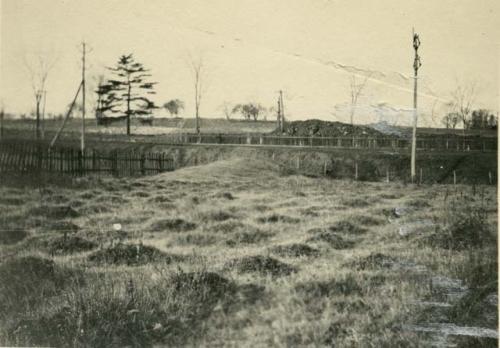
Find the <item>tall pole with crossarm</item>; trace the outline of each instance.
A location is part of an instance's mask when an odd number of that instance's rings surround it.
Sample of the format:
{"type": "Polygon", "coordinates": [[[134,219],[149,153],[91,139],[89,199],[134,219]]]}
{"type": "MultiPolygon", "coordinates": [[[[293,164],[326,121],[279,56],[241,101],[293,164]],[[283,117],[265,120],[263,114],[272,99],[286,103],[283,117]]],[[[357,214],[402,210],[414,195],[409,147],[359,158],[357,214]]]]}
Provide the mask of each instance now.
{"type": "Polygon", "coordinates": [[[418,50],[420,43],[419,35],[413,31],[413,45],[415,52],[415,56],[413,65],[414,71],[414,96],[413,100],[414,104],[413,115],[413,130],[412,134],[411,155],[411,178],[413,184],[416,178],[416,141],[417,121],[418,117],[417,108],[417,88],[418,70],[422,64],[421,63],[420,58],[418,54],[418,50]]]}

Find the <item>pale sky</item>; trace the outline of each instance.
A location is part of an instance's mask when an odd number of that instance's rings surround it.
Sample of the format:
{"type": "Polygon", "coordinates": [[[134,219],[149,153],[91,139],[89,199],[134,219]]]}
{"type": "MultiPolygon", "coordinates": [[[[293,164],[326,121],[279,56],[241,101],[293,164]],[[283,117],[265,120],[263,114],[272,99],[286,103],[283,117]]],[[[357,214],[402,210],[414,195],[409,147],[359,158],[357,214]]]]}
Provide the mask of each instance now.
{"type": "Polygon", "coordinates": [[[350,99],[349,78],[355,72],[359,81],[367,75],[371,76],[360,99],[355,121],[362,123],[384,120],[399,124],[410,124],[410,112],[393,112],[412,109],[413,69],[412,26],[420,35],[422,44],[419,50],[423,64],[419,72],[419,107],[421,125],[439,125],[439,119],[447,109],[445,105],[456,86],[475,82],[477,86],[476,106],[498,111],[500,67],[500,2],[496,0],[413,0],[248,0],[1,0],[1,55],[0,98],[7,112],[28,113],[35,108],[29,75],[24,65],[39,55],[56,62],[47,79],[47,112],[63,113],[71,101],[79,84],[81,71],[79,46],[84,39],[93,50],[88,54],[87,95],[92,98],[96,77],[115,63],[120,55],[131,53],[150,70],[157,83],[155,100],[158,105],[177,97],[187,104],[182,116],[192,117],[194,110],[193,78],[188,65],[189,56],[203,55],[206,71],[206,88],[201,105],[201,117],[222,117],[221,104],[229,103],[257,102],[267,107],[275,105],[278,89],[285,92],[285,112],[288,119],[321,118],[331,120],[348,121],[348,107],[350,99]]]}

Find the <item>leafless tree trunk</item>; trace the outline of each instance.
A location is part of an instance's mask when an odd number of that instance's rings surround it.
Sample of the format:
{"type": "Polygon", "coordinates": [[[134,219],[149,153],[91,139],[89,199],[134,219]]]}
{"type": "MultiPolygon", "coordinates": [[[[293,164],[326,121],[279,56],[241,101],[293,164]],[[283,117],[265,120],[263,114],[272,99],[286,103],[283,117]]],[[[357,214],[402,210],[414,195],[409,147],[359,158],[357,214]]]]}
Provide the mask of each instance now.
{"type": "Polygon", "coordinates": [[[201,55],[196,58],[190,57],[190,65],[192,70],[194,81],[195,103],[195,123],[196,133],[199,134],[200,132],[200,128],[199,115],[200,107],[202,96],[204,92],[204,73],[205,69],[203,59],[201,55]]]}
{"type": "Polygon", "coordinates": [[[56,58],[49,58],[41,54],[40,54],[30,61],[25,56],[24,64],[30,76],[31,84],[35,98],[36,106],[36,138],[37,140],[41,138],[40,113],[40,106],[42,100],[45,93],[45,88],[48,75],[50,71],[56,63],[56,58]]]}
{"type": "Polygon", "coordinates": [[[459,116],[463,126],[463,147],[465,150],[466,136],[466,129],[468,129],[470,124],[470,115],[472,111],[472,106],[475,101],[476,91],[476,83],[472,82],[463,85],[458,85],[456,89],[452,93],[453,107],[458,116],[459,116]]]}
{"type": "Polygon", "coordinates": [[[359,96],[360,96],[366,84],[368,79],[370,76],[365,77],[363,81],[361,83],[357,83],[356,80],[356,75],[352,74],[350,80],[351,104],[350,113],[350,122],[353,126],[355,110],[359,96]]]}
{"type": "Polygon", "coordinates": [[[452,93],[453,107],[460,117],[460,121],[462,122],[465,135],[465,129],[469,128],[470,119],[470,115],[472,111],[472,106],[475,100],[476,92],[476,83],[469,83],[463,86],[459,85],[452,93]]]}

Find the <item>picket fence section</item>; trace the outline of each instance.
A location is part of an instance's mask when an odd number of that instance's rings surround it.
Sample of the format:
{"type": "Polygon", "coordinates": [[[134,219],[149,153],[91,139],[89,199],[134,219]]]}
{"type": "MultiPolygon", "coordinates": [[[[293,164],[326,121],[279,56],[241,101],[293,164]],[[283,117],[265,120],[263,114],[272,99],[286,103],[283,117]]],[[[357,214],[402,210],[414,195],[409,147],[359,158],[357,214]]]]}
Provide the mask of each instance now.
{"type": "Polygon", "coordinates": [[[11,143],[5,142],[0,142],[0,173],[10,172],[21,173],[53,172],[75,176],[82,176],[92,174],[102,175],[129,176],[149,175],[174,170],[174,160],[163,153],[141,153],[130,151],[113,151],[105,153],[90,149],[83,152],[73,148],[56,148],[50,149],[46,146],[37,144],[15,142],[11,143]]]}

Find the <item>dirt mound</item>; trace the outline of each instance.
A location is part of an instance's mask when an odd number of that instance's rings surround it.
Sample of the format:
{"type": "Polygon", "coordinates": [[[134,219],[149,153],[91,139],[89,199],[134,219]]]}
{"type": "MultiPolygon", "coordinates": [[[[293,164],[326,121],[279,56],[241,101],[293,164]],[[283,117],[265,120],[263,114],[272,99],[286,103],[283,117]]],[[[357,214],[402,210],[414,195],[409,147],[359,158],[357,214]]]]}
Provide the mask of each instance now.
{"type": "Polygon", "coordinates": [[[357,280],[353,276],[349,275],[342,279],[334,279],[326,281],[316,281],[301,283],[295,287],[296,291],[304,295],[308,298],[311,299],[319,297],[330,297],[339,295],[343,295],[347,296],[361,293],[362,289],[357,280]]]}
{"type": "Polygon", "coordinates": [[[379,253],[373,253],[368,256],[364,258],[361,258],[355,261],[350,265],[354,266],[358,270],[372,269],[383,268],[392,268],[397,261],[397,260],[392,257],[379,253]]]}
{"type": "Polygon", "coordinates": [[[347,207],[354,208],[361,208],[368,207],[370,204],[370,202],[368,198],[363,198],[357,197],[359,198],[351,198],[343,199],[341,200],[341,204],[347,207]]]}
{"type": "Polygon", "coordinates": [[[176,243],[183,245],[191,245],[204,246],[211,245],[217,242],[217,238],[213,235],[209,234],[203,234],[196,233],[192,234],[179,234],[175,240],[176,243]]]}
{"type": "Polygon", "coordinates": [[[0,230],[0,244],[14,244],[21,241],[27,237],[29,233],[24,230],[18,230],[8,229],[6,230],[0,230]]]}
{"type": "Polygon", "coordinates": [[[367,232],[367,229],[359,226],[356,224],[348,220],[341,220],[330,226],[329,226],[328,230],[332,232],[338,232],[352,235],[356,235],[363,234],[367,232]]]}
{"type": "Polygon", "coordinates": [[[69,278],[69,274],[58,268],[54,261],[34,256],[27,256],[8,260],[0,265],[0,317],[15,313],[24,313],[28,308],[32,309],[39,304],[46,302],[47,298],[59,292],[67,279],[69,278]]]}
{"type": "Polygon", "coordinates": [[[121,243],[112,247],[97,251],[92,254],[88,257],[88,260],[97,264],[129,265],[130,266],[147,264],[148,262],[162,261],[167,263],[183,261],[184,257],[180,255],[164,253],[154,247],[137,244],[121,244],[121,243]]]}
{"type": "Polygon", "coordinates": [[[213,196],[217,198],[222,198],[228,200],[233,200],[236,198],[229,192],[223,192],[221,193],[217,193],[217,194],[213,196]]]}
{"type": "Polygon", "coordinates": [[[246,225],[238,221],[232,220],[228,220],[230,221],[226,221],[212,225],[209,229],[212,232],[220,232],[224,233],[224,234],[233,232],[237,230],[240,230],[247,227],[246,225]]]}
{"type": "MultiPolygon", "coordinates": [[[[386,138],[392,136],[383,133],[370,127],[357,125],[355,126],[339,122],[332,122],[314,119],[311,120],[286,122],[283,135],[306,137],[310,136],[323,137],[350,137],[348,136],[377,138],[381,137],[386,138]]],[[[276,130],[271,133],[274,134],[281,134],[280,130],[276,130]]]]}
{"type": "Polygon", "coordinates": [[[77,232],[80,228],[79,226],[69,221],[63,221],[65,220],[61,221],[56,221],[46,224],[44,227],[45,230],[49,231],[64,232],[73,233],[77,232]]]}
{"type": "Polygon", "coordinates": [[[202,215],[202,219],[210,221],[222,222],[236,217],[232,214],[228,212],[222,210],[218,210],[216,211],[206,212],[206,213],[202,215]]]}
{"type": "Polygon", "coordinates": [[[77,236],[65,237],[64,236],[56,239],[52,240],[48,243],[48,249],[51,254],[64,254],[80,252],[91,250],[97,246],[97,244],[91,241],[81,238],[77,236]]]}
{"type": "Polygon", "coordinates": [[[292,224],[301,222],[300,221],[300,219],[284,215],[274,214],[267,216],[258,218],[257,221],[261,223],[287,223],[292,224]]]}
{"type": "Polygon", "coordinates": [[[267,240],[275,234],[268,232],[262,231],[258,229],[253,229],[255,230],[248,231],[236,232],[230,239],[226,241],[226,244],[230,246],[236,246],[240,244],[254,244],[262,242],[267,240]]]}
{"type": "Polygon", "coordinates": [[[232,282],[216,273],[212,272],[194,272],[186,273],[182,272],[173,275],[170,280],[171,283],[175,292],[184,294],[188,293],[195,296],[202,301],[216,301],[222,298],[229,293],[231,294],[236,291],[236,285],[232,282]]]}
{"type": "Polygon", "coordinates": [[[22,198],[10,197],[2,197],[4,198],[0,198],[0,204],[7,205],[15,206],[22,205],[25,203],[25,200],[21,199],[22,198]]]}
{"type": "Polygon", "coordinates": [[[172,203],[172,201],[168,196],[164,195],[158,195],[149,199],[148,201],[154,203],[172,203]]]}
{"type": "Polygon", "coordinates": [[[352,217],[352,220],[356,221],[360,224],[364,226],[377,226],[382,225],[387,223],[388,222],[384,219],[378,218],[372,216],[362,215],[357,215],[352,217]]]}
{"type": "Polygon", "coordinates": [[[298,244],[279,245],[271,249],[271,252],[283,257],[291,257],[312,256],[316,256],[319,254],[319,250],[311,247],[306,244],[300,244],[296,243],[298,244]]]}
{"type": "Polygon", "coordinates": [[[164,231],[183,232],[190,231],[196,228],[197,226],[195,223],[189,222],[179,218],[173,219],[164,219],[158,220],[152,223],[151,223],[150,227],[151,231],[160,232],[164,231]]]}
{"type": "Polygon", "coordinates": [[[258,255],[254,256],[250,256],[232,260],[225,264],[225,268],[230,269],[236,269],[240,273],[246,273],[257,272],[263,275],[282,276],[290,275],[292,273],[297,272],[297,268],[287,264],[270,257],[258,255]]]}
{"type": "Polygon", "coordinates": [[[43,216],[49,218],[55,219],[74,218],[78,217],[79,213],[69,205],[46,205],[44,206],[35,207],[30,210],[30,215],[43,216]]]}
{"type": "Polygon", "coordinates": [[[338,234],[334,232],[329,231],[325,231],[319,233],[312,237],[307,240],[309,242],[325,242],[330,245],[334,249],[340,250],[344,249],[348,249],[353,247],[355,243],[352,241],[346,240],[338,234]]]}

